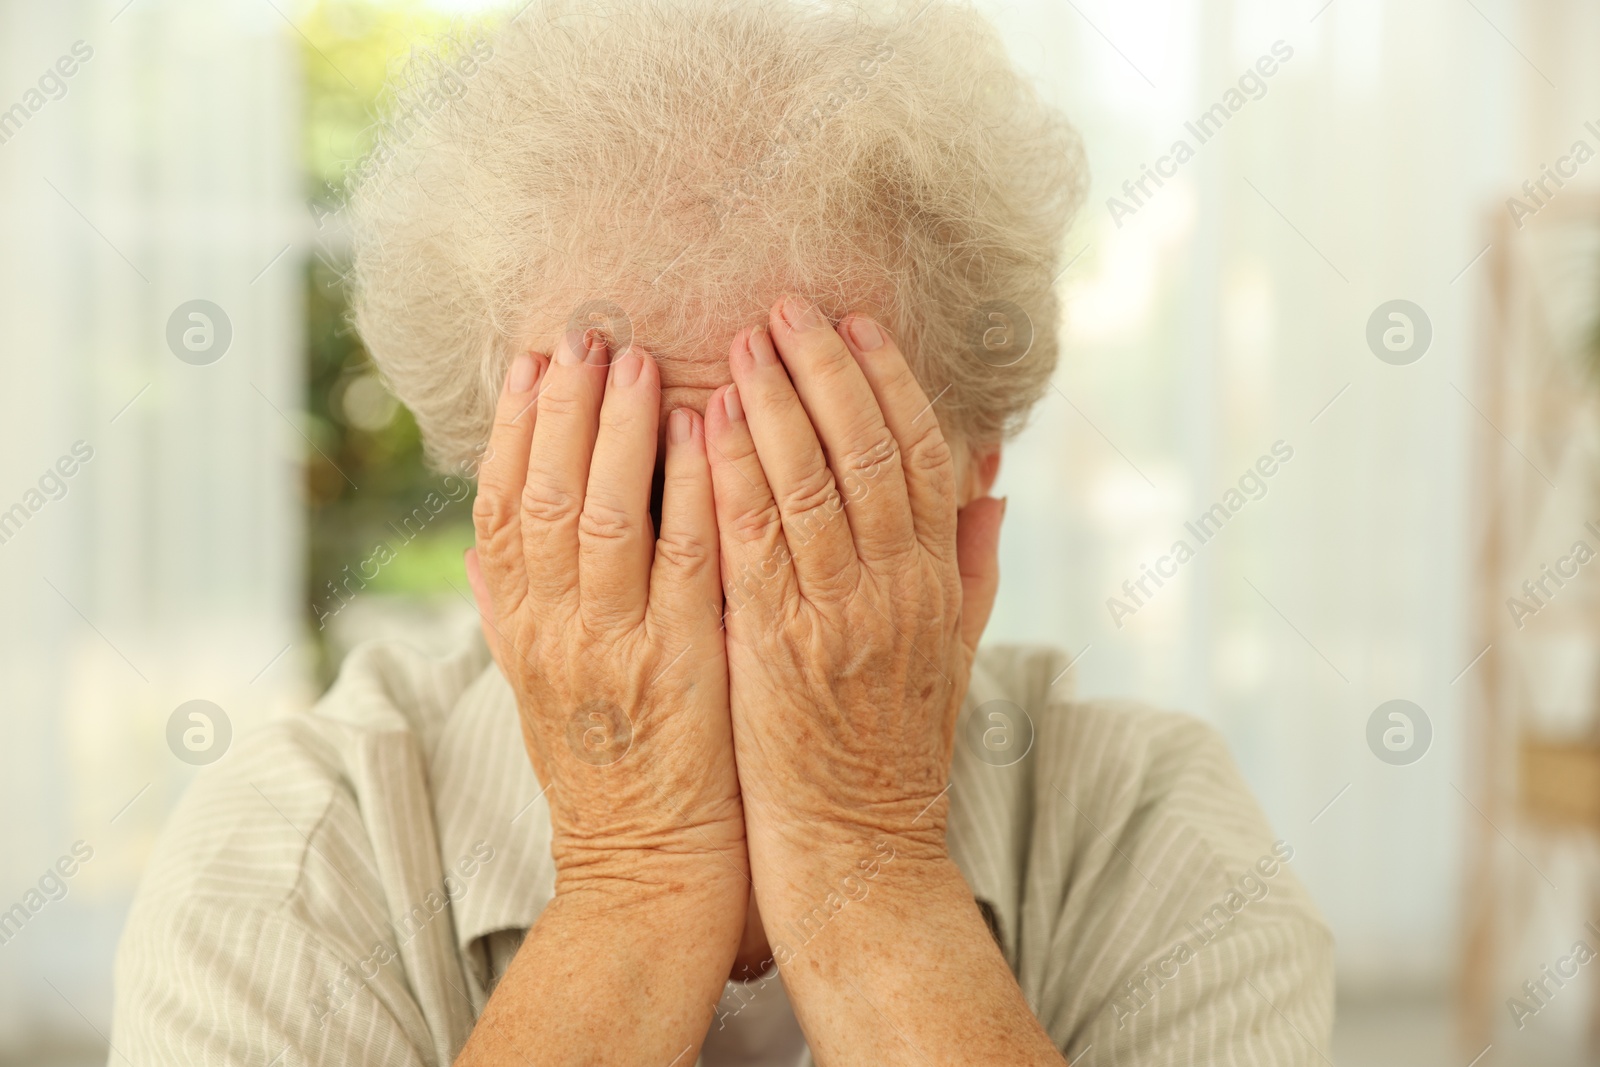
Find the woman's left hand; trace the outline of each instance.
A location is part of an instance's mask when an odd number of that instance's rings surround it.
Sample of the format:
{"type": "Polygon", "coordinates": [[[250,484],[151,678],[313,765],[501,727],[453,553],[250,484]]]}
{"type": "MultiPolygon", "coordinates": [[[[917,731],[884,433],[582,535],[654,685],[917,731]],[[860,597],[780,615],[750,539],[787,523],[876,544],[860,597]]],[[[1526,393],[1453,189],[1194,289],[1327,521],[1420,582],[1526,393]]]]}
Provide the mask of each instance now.
{"type": "Polygon", "coordinates": [[[758,896],[768,875],[789,881],[798,864],[852,865],[886,837],[897,855],[945,860],[946,789],[956,719],[968,680],[973,651],[994,600],[1001,502],[984,497],[958,512],[955,463],[933,408],[894,341],[872,321],[854,315],[835,329],[813,308],[785,300],[772,310],[769,328],[740,332],[729,353],[734,382],[711,400],[706,419],[721,544],[735,746],[758,896]]]}

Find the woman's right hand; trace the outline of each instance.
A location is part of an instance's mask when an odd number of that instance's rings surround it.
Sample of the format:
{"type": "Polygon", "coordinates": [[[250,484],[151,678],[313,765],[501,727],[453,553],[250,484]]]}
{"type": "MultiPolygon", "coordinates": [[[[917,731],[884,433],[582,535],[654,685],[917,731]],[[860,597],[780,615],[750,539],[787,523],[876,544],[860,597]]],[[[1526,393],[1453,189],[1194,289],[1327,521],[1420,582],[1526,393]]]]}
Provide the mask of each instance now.
{"type": "Polygon", "coordinates": [[[722,630],[717,530],[702,420],[682,408],[668,417],[661,537],[655,537],[649,506],[656,455],[660,396],[658,369],[647,354],[632,346],[610,361],[603,337],[569,330],[550,361],[537,353],[517,358],[501,394],[474,508],[476,547],[466,562],[489,646],[518,700],[524,741],[536,775],[548,792],[558,897],[587,889],[632,896],[689,888],[729,902],[727,919],[741,927],[748,880],[743,817],[731,737],[727,669],[722,630]]]}

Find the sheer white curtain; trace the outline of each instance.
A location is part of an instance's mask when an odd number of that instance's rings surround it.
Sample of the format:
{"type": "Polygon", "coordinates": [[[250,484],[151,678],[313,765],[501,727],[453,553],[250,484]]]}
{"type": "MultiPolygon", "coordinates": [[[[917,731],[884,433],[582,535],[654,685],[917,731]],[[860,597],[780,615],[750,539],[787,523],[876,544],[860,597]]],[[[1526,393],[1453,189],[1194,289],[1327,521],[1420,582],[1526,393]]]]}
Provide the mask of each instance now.
{"type": "Polygon", "coordinates": [[[0,805],[0,913],[20,903],[27,914],[0,928],[0,1057],[47,1045],[104,1046],[112,950],[130,892],[160,824],[194,769],[168,748],[168,718],[179,704],[201,698],[222,707],[236,734],[304,696],[297,635],[302,526],[298,501],[300,353],[299,273],[306,216],[298,177],[299,83],[294,33],[263,0],[63,0],[48,4],[7,0],[0,4],[0,294],[0,513],[0,603],[0,805]],[[210,300],[231,322],[232,340],[223,357],[204,365],[179,360],[167,342],[169,316],[188,300],[210,300]],[[70,878],[45,877],[81,841],[70,878]]]}
{"type": "Polygon", "coordinates": [[[1083,655],[1072,677],[1080,693],[1132,695],[1202,715],[1220,726],[1336,932],[1344,987],[1442,986],[1457,964],[1462,836],[1472,811],[1461,726],[1472,649],[1464,616],[1474,532],[1466,528],[1470,450],[1493,429],[1474,411],[1478,330],[1485,289],[1485,217],[1598,115],[1595,8],[1576,2],[1313,0],[1286,4],[1252,0],[1079,1],[996,6],[1016,52],[1084,128],[1095,184],[1070,253],[1083,253],[1062,279],[1069,325],[1064,363],[1027,433],[1008,453],[998,491],[1011,494],[994,638],[1060,643],[1083,655]],[[1382,763],[1366,745],[1366,721],[1379,704],[1400,697],[1423,707],[1434,733],[1427,756],[1407,767],[1382,763]],[[1394,298],[1419,304],[1432,322],[1431,349],[1408,367],[1380,362],[1364,338],[1370,314],[1394,298]],[[1186,529],[1281,439],[1294,453],[1203,547],[1186,529]],[[1183,538],[1198,551],[1118,625],[1107,604],[1183,538]],[[1243,98],[1202,144],[1188,128],[1281,41],[1292,53],[1243,98]],[[1183,138],[1196,152],[1138,203],[1123,189],[1183,138]],[[1118,222],[1106,203],[1113,195],[1138,209],[1118,222]]]}

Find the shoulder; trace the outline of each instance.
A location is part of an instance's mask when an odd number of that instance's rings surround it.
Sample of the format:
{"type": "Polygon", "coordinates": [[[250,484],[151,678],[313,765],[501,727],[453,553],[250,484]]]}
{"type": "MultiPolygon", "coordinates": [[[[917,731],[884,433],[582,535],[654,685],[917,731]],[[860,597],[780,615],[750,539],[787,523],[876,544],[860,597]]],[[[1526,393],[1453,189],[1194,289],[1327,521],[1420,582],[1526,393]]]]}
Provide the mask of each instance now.
{"type": "MultiPolygon", "coordinates": [[[[452,657],[433,659],[395,642],[365,644],[351,653],[330,691],[307,712],[290,714],[239,740],[222,759],[200,771],[168,818],[147,866],[138,901],[179,897],[271,909],[288,907],[308,889],[305,874],[322,838],[336,837],[339,857],[371,856],[361,823],[377,793],[426,787],[426,774],[415,778],[449,713],[486,665],[481,643],[465,647],[452,657]]],[[[350,875],[356,887],[363,887],[360,863],[335,873],[350,875]]]]}
{"type": "MultiPolygon", "coordinates": [[[[1206,1063],[1261,1056],[1272,1062],[1314,1062],[1326,1043],[1332,1015],[1332,940],[1327,925],[1293,869],[1297,841],[1273,831],[1218,730],[1197,718],[1124,699],[1073,700],[1061,675],[1073,660],[1058,649],[1001,646],[981,653],[973,686],[1021,708],[1034,735],[1030,752],[998,777],[986,767],[987,791],[1006,812],[990,822],[1008,827],[1013,843],[1004,858],[1016,872],[1014,970],[1042,1020],[1063,1049],[1080,1050],[1090,1044],[1119,1052],[1119,1062],[1158,1062],[1180,1040],[1191,1062],[1206,1063]],[[1210,1025],[1205,1043],[1194,1045],[1192,1030],[1210,1025]],[[1220,1019],[1233,1019],[1232,1029],[1213,1026],[1220,1019]]],[[[981,710],[976,691],[965,714],[981,710]]]]}
{"type": "MultiPolygon", "coordinates": [[[[995,710],[1019,715],[1018,728],[1030,742],[1019,760],[1017,777],[1032,785],[1046,784],[1109,814],[1129,815],[1165,801],[1180,803],[1192,793],[1216,792],[1226,803],[1250,799],[1225,739],[1213,726],[1191,715],[1165,710],[1133,700],[1106,698],[1079,700],[1072,696],[1071,669],[1076,661],[1064,651],[1046,646],[1005,645],[982,648],[975,663],[970,698],[964,713],[969,748],[979,737],[976,723],[995,710]]],[[[1205,817],[1206,806],[1190,810],[1197,820],[1205,817]]]]}
{"type": "MultiPolygon", "coordinates": [[[[363,645],[350,655],[331,690],[308,712],[290,714],[237,741],[222,759],[199,772],[166,821],[152,852],[124,928],[116,961],[115,1026],[119,1038],[157,1058],[226,1058],[234,1050],[219,1033],[299,1048],[335,1047],[344,1031],[381,1034],[396,1063],[432,1042],[394,957],[389,895],[395,827],[386,828],[383,813],[429,812],[426,750],[453,706],[484,666],[477,647],[444,659],[431,659],[400,644],[363,645]],[[356,984],[376,995],[355,997],[356,984]],[[294,1034],[285,1018],[305,1024],[294,1034]]],[[[433,840],[431,825],[407,825],[397,832],[418,842],[433,840]]]]}
{"type": "MultiPolygon", "coordinates": [[[[974,695],[964,713],[982,713],[984,691],[1019,708],[1033,742],[1017,764],[1003,768],[1008,785],[995,793],[1020,809],[1028,847],[1048,847],[1053,861],[1030,867],[1036,876],[1058,872],[1072,890],[1094,879],[1106,885],[1143,885],[1141,873],[1170,872],[1169,883],[1221,890],[1260,858],[1293,853],[1295,844],[1276,836],[1234,760],[1227,741],[1215,727],[1195,717],[1127,699],[1073,699],[1060,676],[1072,659],[1057,649],[1005,645],[986,651],[975,668],[974,695]]],[[[1307,915],[1316,914],[1305,899],[1307,915]]]]}

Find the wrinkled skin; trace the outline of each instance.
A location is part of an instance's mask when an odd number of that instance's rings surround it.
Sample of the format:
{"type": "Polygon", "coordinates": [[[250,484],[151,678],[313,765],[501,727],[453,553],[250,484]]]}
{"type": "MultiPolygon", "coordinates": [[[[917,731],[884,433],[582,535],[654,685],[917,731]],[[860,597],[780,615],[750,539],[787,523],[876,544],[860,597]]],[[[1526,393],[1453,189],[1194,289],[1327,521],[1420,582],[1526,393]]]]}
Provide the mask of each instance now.
{"type": "Polygon", "coordinates": [[[994,597],[993,549],[1002,508],[997,500],[979,500],[958,514],[956,464],[932,407],[895,343],[867,319],[848,319],[836,329],[811,308],[787,301],[775,308],[769,327],[740,333],[729,355],[735,382],[706,415],[724,573],[733,725],[757,891],[795,855],[887,836],[899,850],[938,856],[944,850],[944,793],[951,759],[955,720],[966,689],[973,650],[994,597]]]}
{"type": "Polygon", "coordinates": [[[976,644],[994,599],[1001,503],[983,496],[960,508],[962,470],[929,400],[892,337],[860,315],[833,326],[806,305],[780,300],[766,326],[737,334],[727,356],[733,383],[711,393],[703,414],[674,408],[666,432],[659,540],[647,507],[656,459],[660,371],[643,349],[611,354],[599,336],[568,335],[549,362],[518,363],[501,398],[475,510],[479,543],[467,562],[492,651],[518,697],[528,755],[549,792],[559,887],[600,874],[626,882],[656,855],[694,856],[748,876],[759,899],[765,884],[793,886],[790,868],[812,855],[888,837],[911,856],[942,857],[954,728],[976,644]]]}
{"type": "Polygon", "coordinates": [[[656,538],[648,509],[657,445],[659,374],[648,354],[635,348],[611,360],[603,341],[574,333],[562,339],[551,361],[527,357],[514,368],[502,395],[474,510],[478,544],[467,562],[493,654],[517,696],[526,747],[535,772],[548,791],[559,890],[600,879],[628,883],[659,856],[698,858],[743,877],[746,864],[741,803],[732,750],[726,658],[720,624],[718,546],[702,422],[691,412],[676,413],[668,425],[660,538],[656,538]]]}

